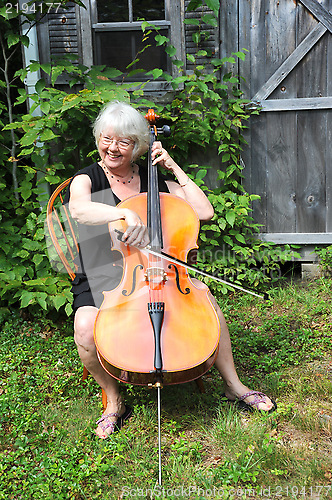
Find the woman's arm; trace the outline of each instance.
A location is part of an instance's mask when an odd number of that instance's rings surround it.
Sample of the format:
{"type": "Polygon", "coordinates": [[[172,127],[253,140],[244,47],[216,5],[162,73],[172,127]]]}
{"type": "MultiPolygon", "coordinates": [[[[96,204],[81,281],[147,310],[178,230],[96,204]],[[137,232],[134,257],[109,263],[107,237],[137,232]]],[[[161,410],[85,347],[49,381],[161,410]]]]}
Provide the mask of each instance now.
{"type": "Polygon", "coordinates": [[[204,193],[188,176],[181,168],[170,156],[166,150],[162,148],[162,144],[158,141],[153,144],[152,151],[153,164],[159,164],[166,169],[172,172],[177,179],[178,183],[174,181],[166,181],[170,193],[178,196],[186,200],[195,210],[200,220],[210,220],[214,214],[214,209],[204,193]]]}
{"type": "Polygon", "coordinates": [[[125,244],[136,246],[146,246],[149,242],[147,230],[139,216],[132,210],[110,206],[106,204],[91,201],[91,181],[88,175],[82,174],[75,177],[71,183],[70,190],[69,211],[74,220],[81,224],[92,225],[98,225],[107,224],[114,221],[122,219],[126,221],[128,227],[124,233],[122,240],[125,244]]]}

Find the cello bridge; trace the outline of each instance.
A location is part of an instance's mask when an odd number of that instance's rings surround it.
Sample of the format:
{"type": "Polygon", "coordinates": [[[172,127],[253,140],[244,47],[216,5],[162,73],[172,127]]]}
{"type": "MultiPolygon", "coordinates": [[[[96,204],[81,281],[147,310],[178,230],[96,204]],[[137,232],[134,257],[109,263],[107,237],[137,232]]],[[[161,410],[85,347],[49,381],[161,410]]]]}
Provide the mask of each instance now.
{"type": "Polygon", "coordinates": [[[145,280],[152,283],[159,284],[163,282],[166,282],[168,278],[167,274],[163,268],[157,267],[149,267],[150,268],[147,268],[144,277],[145,275],[145,280]]]}

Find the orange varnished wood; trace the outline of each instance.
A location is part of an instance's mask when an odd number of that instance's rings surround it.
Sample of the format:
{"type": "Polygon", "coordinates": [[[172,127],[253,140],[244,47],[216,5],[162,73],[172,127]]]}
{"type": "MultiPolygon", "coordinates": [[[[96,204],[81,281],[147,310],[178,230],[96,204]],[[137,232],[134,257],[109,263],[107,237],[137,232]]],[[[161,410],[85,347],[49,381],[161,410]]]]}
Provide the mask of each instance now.
{"type": "MultiPolygon", "coordinates": [[[[113,249],[123,253],[125,265],[121,282],[115,290],[104,292],[104,300],[96,318],[95,329],[95,341],[100,361],[107,372],[121,381],[144,385],[154,382],[154,336],[147,305],[152,295],[152,301],[162,300],[166,305],[161,333],[161,342],[163,365],[163,385],[181,383],[198,378],[211,367],[217,354],[219,338],[219,323],[217,315],[208,296],[208,289],[202,284],[198,289],[188,275],[185,267],[178,265],[180,290],[184,291],[189,287],[190,293],[181,293],[178,289],[174,267],[166,258],[161,259],[149,256],[148,252],[125,245],[115,237],[112,229],[126,230],[124,221],[117,221],[110,225],[113,244],[113,249]],[[146,279],[146,270],[150,267],[162,267],[168,279],[160,285],[151,286],[146,279]],[[123,290],[132,290],[133,276],[136,267],[136,286],[134,292],[129,296],[124,295],[123,290]]],[[[189,251],[196,247],[199,224],[196,213],[186,201],[173,195],[161,193],[160,198],[162,221],[164,252],[185,261],[189,251]]],[[[147,194],[139,194],[121,202],[120,207],[134,210],[146,224],[147,194]]]]}

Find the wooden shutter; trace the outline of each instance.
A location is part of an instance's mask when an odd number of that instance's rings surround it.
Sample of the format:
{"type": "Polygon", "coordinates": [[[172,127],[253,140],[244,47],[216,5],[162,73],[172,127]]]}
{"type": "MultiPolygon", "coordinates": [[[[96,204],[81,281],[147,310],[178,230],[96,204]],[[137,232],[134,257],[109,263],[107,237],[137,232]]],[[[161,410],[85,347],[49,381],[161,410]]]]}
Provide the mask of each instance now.
{"type": "Polygon", "coordinates": [[[79,36],[79,32],[77,24],[76,7],[74,3],[68,3],[66,9],[58,9],[57,13],[53,9],[48,16],[50,46],[50,52],[51,56],[62,56],[66,54],[72,54],[79,55],[79,47],[80,43],[79,36]]]}
{"type": "Polygon", "coordinates": [[[59,57],[70,54],[73,54],[79,57],[78,61],[81,62],[82,57],[81,40],[79,16],[79,7],[70,1],[65,8],[54,8],[42,19],[41,23],[37,26],[40,58],[41,63],[48,62],[55,57],[59,57]]]}
{"type": "MultiPolygon", "coordinates": [[[[186,53],[194,55],[200,50],[205,50],[213,56],[211,57],[219,57],[219,28],[215,28],[202,22],[201,28],[195,25],[185,24],[185,41],[186,53]],[[201,41],[198,45],[193,41],[193,34],[198,32],[199,28],[209,33],[209,38],[201,41]]],[[[201,6],[192,12],[188,12],[187,8],[190,2],[189,0],[185,0],[185,19],[196,19],[200,20],[205,14],[213,14],[213,11],[206,6],[201,6]]],[[[197,57],[197,64],[206,64],[208,58],[204,57],[197,57]]],[[[194,64],[187,60],[186,64],[187,70],[191,71],[194,70],[194,64]]]]}

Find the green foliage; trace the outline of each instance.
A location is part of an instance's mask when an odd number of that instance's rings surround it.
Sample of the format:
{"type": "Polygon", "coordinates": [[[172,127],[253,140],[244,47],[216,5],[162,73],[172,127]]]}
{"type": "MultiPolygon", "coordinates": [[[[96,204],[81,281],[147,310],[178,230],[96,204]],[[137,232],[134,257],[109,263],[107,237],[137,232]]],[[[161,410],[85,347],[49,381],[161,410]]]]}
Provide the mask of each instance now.
{"type": "MultiPolygon", "coordinates": [[[[295,492],[325,483],[332,466],[331,455],[326,447],[326,440],[330,438],[331,393],[331,280],[324,278],[307,286],[295,285],[275,287],[272,300],[262,304],[238,295],[225,298],[223,306],[232,337],[241,379],[250,378],[250,387],[267,393],[277,400],[278,410],[269,416],[243,414],[220,395],[223,391],[219,373],[214,368],[204,378],[205,394],[199,394],[191,383],[163,388],[161,421],[163,486],[166,491],[176,488],[177,494],[167,494],[167,498],[182,498],[180,487],[192,489],[191,499],[204,499],[202,491],[218,491],[216,498],[234,498],[234,492],[265,491],[290,491],[295,492]],[[283,364],[269,364],[264,361],[285,348],[286,328],[291,347],[298,348],[298,358],[293,357],[293,349],[283,356],[283,364]],[[301,334],[306,331],[306,347],[302,348],[301,334]],[[258,346],[257,326],[263,339],[258,346]],[[260,348],[266,349],[259,359],[257,354],[260,348]],[[255,363],[250,363],[253,354],[255,363]]],[[[125,399],[134,409],[134,414],[123,430],[106,441],[94,439],[95,422],[102,412],[100,389],[91,376],[82,383],[82,368],[71,332],[71,320],[57,323],[57,328],[49,321],[23,320],[11,315],[0,330],[0,500],[20,499],[93,499],[108,500],[139,497],[138,492],[156,487],[158,465],[156,392],[147,388],[121,384],[121,390],[125,399]]]]}
{"type": "Polygon", "coordinates": [[[332,247],[330,244],[329,246],[323,247],[319,247],[315,248],[315,252],[317,255],[319,259],[319,265],[322,271],[325,276],[331,276],[332,272],[332,247]]]}
{"type": "MultiPolygon", "coordinates": [[[[91,131],[91,124],[104,103],[113,100],[125,100],[142,109],[154,107],[172,127],[172,136],[164,142],[175,159],[206,192],[216,212],[212,221],[202,226],[198,261],[206,270],[256,287],[266,281],[271,282],[278,276],[280,263],[290,258],[289,248],[281,249],[261,242],[252,236],[260,229],[251,219],[252,204],[258,197],[245,192],[241,184],[242,171],[241,152],[245,144],[242,135],[252,112],[248,110],[239,90],[239,79],[225,68],[246,56],[241,51],[221,60],[200,49],[200,43],[207,35],[206,26],[216,26],[219,1],[204,2],[215,14],[204,15],[199,21],[193,39],[197,47],[196,54],[188,54],[187,58],[196,67],[191,75],[186,73],[183,61],[176,60],[176,51],[167,38],[160,35],[158,28],[147,22],[143,22],[143,47],[137,57],[146,49],[149,35],[154,34],[158,46],[163,46],[173,63],[175,74],[167,74],[156,68],[148,73],[151,79],[161,78],[167,81],[173,90],[167,103],[156,105],[149,101],[144,93],[147,82],[127,83],[137,70],[132,71],[129,63],[126,73],[103,66],[89,68],[70,58],[43,64],[34,61],[27,67],[18,66],[15,73],[10,76],[11,82],[18,82],[15,105],[7,113],[7,106],[0,102],[2,129],[0,140],[5,146],[1,153],[0,185],[8,187],[0,193],[0,216],[2,220],[4,246],[0,252],[2,271],[0,275],[0,305],[6,308],[17,305],[32,312],[56,310],[71,313],[69,285],[67,278],[55,273],[48,262],[43,232],[46,208],[39,209],[49,198],[44,186],[54,186],[97,158],[91,131]],[[28,113],[20,112],[27,100],[24,79],[35,71],[44,75],[37,81],[34,93],[29,96],[31,106],[28,113]],[[196,59],[204,55],[210,68],[196,64],[196,59]],[[65,76],[68,84],[65,90],[56,83],[65,76]],[[217,161],[217,166],[211,167],[212,158],[217,161]]],[[[2,7],[0,11],[1,26],[6,34],[1,40],[9,61],[11,49],[27,43],[26,38],[14,34],[13,23],[17,23],[17,15],[8,16],[2,7]]],[[[210,282],[210,286],[218,293],[227,291],[223,286],[210,282]]],[[[192,1],[187,9],[193,10],[202,5],[203,1],[192,1]]],[[[10,103],[14,96],[4,92],[10,103]]],[[[35,20],[31,12],[29,20],[35,20]]]]}
{"type": "Polygon", "coordinates": [[[324,353],[330,349],[331,341],[331,333],[329,323],[329,319],[331,312],[331,302],[329,298],[331,291],[331,281],[324,278],[305,286],[290,284],[269,291],[270,299],[263,302],[257,302],[253,309],[251,298],[242,297],[242,307],[239,300],[236,309],[226,301],[222,307],[230,328],[234,358],[237,367],[242,367],[253,377],[257,376],[276,375],[288,366],[300,366],[304,363],[324,358],[324,353]]]}

